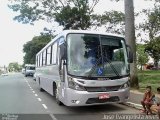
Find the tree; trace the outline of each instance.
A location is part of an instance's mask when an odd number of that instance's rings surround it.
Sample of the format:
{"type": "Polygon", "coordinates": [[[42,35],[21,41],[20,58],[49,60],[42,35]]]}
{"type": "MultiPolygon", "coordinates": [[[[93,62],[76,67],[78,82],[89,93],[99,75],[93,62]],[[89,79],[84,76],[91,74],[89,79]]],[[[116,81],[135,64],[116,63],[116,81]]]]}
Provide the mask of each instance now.
{"type": "Polygon", "coordinates": [[[144,10],[143,13],[145,13],[147,17],[147,18],[144,22],[140,24],[139,28],[141,29],[146,33],[148,33],[149,39],[148,41],[154,39],[154,36],[155,38],[158,34],[159,36],[160,24],[160,5],[158,6],[155,5],[153,9],[151,10],[144,10]]]}
{"type": "Polygon", "coordinates": [[[145,47],[145,51],[154,59],[154,65],[158,70],[158,63],[160,59],[160,36],[158,37],[157,37],[154,39],[148,42],[147,43],[145,47]]]}
{"type": "Polygon", "coordinates": [[[137,70],[137,66],[136,59],[137,61],[136,54],[136,48],[135,33],[134,17],[134,13],[133,0],[124,0],[125,2],[125,38],[128,45],[130,45],[131,49],[133,53],[133,63],[130,64],[130,70],[131,68],[130,72],[131,86],[134,87],[138,88],[139,86],[138,81],[137,70]]]}
{"type": "Polygon", "coordinates": [[[42,36],[37,36],[35,37],[30,41],[25,44],[24,43],[23,50],[25,53],[24,60],[24,64],[35,64],[35,61],[36,55],[47,43],[51,40],[51,36],[49,35],[40,35],[42,36]]]}
{"type": "Polygon", "coordinates": [[[17,63],[19,62],[11,62],[13,63],[9,63],[8,68],[8,69],[10,72],[15,71],[17,72],[21,70],[22,66],[17,63]]]}
{"type": "Polygon", "coordinates": [[[160,46],[159,39],[160,41],[160,33],[159,35],[160,31],[160,4],[159,6],[157,5],[156,4],[153,10],[149,10],[147,11],[146,9],[145,13],[147,16],[147,20],[139,26],[141,30],[142,29],[146,34],[147,32],[149,37],[146,41],[145,39],[146,45],[146,51],[154,60],[154,64],[157,69],[158,67],[158,62],[160,59],[159,51],[159,47],[157,46],[160,46]]]}
{"type": "Polygon", "coordinates": [[[142,70],[142,66],[147,63],[148,59],[149,61],[148,55],[145,51],[145,45],[141,44],[137,44],[137,61],[138,63],[141,67],[140,69],[142,70]]]}
{"type": "Polygon", "coordinates": [[[92,19],[94,22],[94,26],[99,27],[104,27],[106,28],[106,32],[114,33],[124,35],[125,31],[124,32],[125,27],[124,29],[125,23],[125,17],[124,13],[117,11],[105,11],[104,14],[100,15],[94,15],[93,14],[92,19]]]}
{"type": "Polygon", "coordinates": [[[64,26],[64,29],[87,29],[91,25],[91,21],[90,18],[93,12],[93,10],[96,5],[99,1],[100,0],[45,0],[41,1],[35,0],[11,0],[12,2],[9,6],[13,11],[21,13],[13,18],[16,20],[23,23],[28,23],[32,24],[36,21],[40,20],[51,21],[51,22],[55,21],[59,23],[60,25],[64,26]]]}

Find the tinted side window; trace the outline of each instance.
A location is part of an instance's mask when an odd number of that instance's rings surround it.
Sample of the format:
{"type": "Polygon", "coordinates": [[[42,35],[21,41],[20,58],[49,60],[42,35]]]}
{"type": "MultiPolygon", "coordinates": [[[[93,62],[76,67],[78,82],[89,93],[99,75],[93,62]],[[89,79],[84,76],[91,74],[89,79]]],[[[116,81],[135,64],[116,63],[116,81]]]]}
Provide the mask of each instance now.
{"type": "Polygon", "coordinates": [[[46,50],[44,50],[43,53],[43,66],[46,65],[46,50]]]}
{"type": "Polygon", "coordinates": [[[57,43],[54,43],[52,46],[52,64],[56,64],[57,60],[57,43]]]}
{"type": "Polygon", "coordinates": [[[52,64],[50,63],[51,59],[50,61],[51,57],[51,47],[50,45],[47,49],[47,65],[48,65],[52,64]]]}

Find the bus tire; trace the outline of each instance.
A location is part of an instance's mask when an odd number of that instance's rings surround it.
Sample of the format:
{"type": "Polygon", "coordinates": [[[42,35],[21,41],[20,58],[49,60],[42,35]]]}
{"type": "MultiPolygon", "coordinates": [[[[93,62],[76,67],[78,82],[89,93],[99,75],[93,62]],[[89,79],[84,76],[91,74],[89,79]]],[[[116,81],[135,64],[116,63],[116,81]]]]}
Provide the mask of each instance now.
{"type": "Polygon", "coordinates": [[[59,99],[57,85],[54,91],[55,99],[56,99],[56,103],[59,105],[63,105],[61,101],[59,99]]]}
{"type": "Polygon", "coordinates": [[[40,88],[40,92],[44,92],[44,89],[42,88],[40,88]]]}
{"type": "MultiPolygon", "coordinates": [[[[40,87],[40,91],[40,92],[44,92],[45,90],[44,89],[40,87]]],[[[40,86],[40,78],[38,79],[39,85],[40,86]]]]}

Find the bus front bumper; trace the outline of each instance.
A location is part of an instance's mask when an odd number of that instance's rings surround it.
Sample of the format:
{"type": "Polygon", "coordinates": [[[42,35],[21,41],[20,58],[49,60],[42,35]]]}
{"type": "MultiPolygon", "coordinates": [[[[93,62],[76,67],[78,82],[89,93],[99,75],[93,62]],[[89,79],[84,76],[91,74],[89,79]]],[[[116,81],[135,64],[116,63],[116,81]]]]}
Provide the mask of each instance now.
{"type": "Polygon", "coordinates": [[[63,102],[66,106],[82,106],[97,105],[113,103],[122,103],[126,102],[129,98],[129,88],[125,89],[117,90],[119,91],[103,92],[95,92],[79,91],[75,90],[68,88],[67,88],[65,92],[67,92],[63,102]],[[110,97],[106,98],[100,98],[101,95],[107,95],[110,97]]]}

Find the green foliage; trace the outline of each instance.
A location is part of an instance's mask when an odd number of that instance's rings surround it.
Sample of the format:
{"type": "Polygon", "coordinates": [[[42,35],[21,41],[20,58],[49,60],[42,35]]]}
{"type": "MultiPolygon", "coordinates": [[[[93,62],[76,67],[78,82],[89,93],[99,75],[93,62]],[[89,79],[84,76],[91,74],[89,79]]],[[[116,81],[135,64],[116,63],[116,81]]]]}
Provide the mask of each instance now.
{"type": "Polygon", "coordinates": [[[51,40],[51,36],[49,35],[40,35],[42,36],[37,36],[35,37],[30,41],[25,44],[24,43],[23,50],[25,53],[24,60],[24,64],[35,64],[35,58],[37,53],[51,40]]]}
{"type": "Polygon", "coordinates": [[[10,0],[12,1],[10,5],[9,4],[9,8],[18,13],[19,11],[19,15],[15,16],[14,19],[25,24],[27,23],[34,24],[34,22],[39,20],[43,20],[51,22],[55,21],[57,22],[66,29],[82,29],[82,30],[90,28],[92,26],[96,27],[105,26],[106,28],[106,32],[110,32],[124,35],[124,13],[115,11],[106,12],[102,15],[97,15],[93,14],[94,7],[96,6],[99,1],[100,0],[44,0],[40,1],[28,0],[10,0]]]}
{"type": "Polygon", "coordinates": [[[146,86],[150,85],[151,87],[152,85],[153,91],[157,92],[156,91],[157,87],[159,87],[160,82],[159,77],[160,79],[160,73],[159,75],[160,71],[158,70],[149,70],[145,71],[141,71],[138,73],[140,89],[141,91],[145,91],[146,86]]]}
{"type": "Polygon", "coordinates": [[[147,16],[148,19],[143,23],[142,24],[141,23],[139,27],[145,32],[149,34],[149,40],[155,39],[153,38],[155,37],[159,34],[160,26],[160,6],[155,6],[153,10],[147,10],[149,11],[145,10],[144,12],[147,16]]]}
{"type": "Polygon", "coordinates": [[[142,69],[142,65],[146,64],[148,60],[149,60],[148,55],[145,51],[145,45],[141,44],[137,44],[137,61],[140,66],[141,66],[141,71],[142,69]]]}
{"type": "Polygon", "coordinates": [[[43,19],[41,20],[46,19],[43,16],[43,12],[44,14],[45,10],[41,10],[39,4],[40,6],[39,2],[34,1],[22,0],[10,0],[15,4],[9,5],[8,5],[10,9],[11,9],[15,12],[19,12],[20,14],[14,17],[14,20],[18,20],[16,21],[21,22],[24,24],[28,23],[33,24],[33,22],[37,21],[35,20],[43,19]],[[32,3],[32,7],[30,6],[32,3]]]}
{"type": "Polygon", "coordinates": [[[115,11],[111,11],[107,12],[107,11],[103,13],[105,14],[99,15],[93,15],[92,19],[94,20],[96,25],[98,26],[102,26],[105,25],[106,31],[106,32],[110,32],[118,34],[123,34],[124,36],[125,18],[125,14],[121,12],[115,11]]]}
{"type": "Polygon", "coordinates": [[[158,62],[160,59],[160,36],[158,37],[157,37],[154,39],[148,42],[147,43],[145,47],[145,50],[153,59],[154,57],[155,67],[159,68],[158,67],[158,62]]]}
{"type": "Polygon", "coordinates": [[[90,15],[85,13],[88,13],[88,8],[86,7],[82,4],[83,6],[78,9],[77,7],[73,7],[73,8],[69,6],[65,6],[60,12],[61,13],[55,13],[55,21],[56,21],[65,27],[63,28],[65,29],[85,29],[89,28],[90,24],[91,26],[90,19],[90,15]]]}
{"type": "Polygon", "coordinates": [[[22,66],[20,65],[16,62],[11,62],[13,63],[9,63],[8,68],[8,69],[10,72],[15,71],[17,72],[21,70],[22,66]]]}
{"type": "Polygon", "coordinates": [[[159,48],[160,44],[160,33],[159,35],[160,31],[160,5],[156,3],[160,2],[159,1],[155,1],[155,6],[154,7],[152,10],[146,10],[142,11],[146,14],[147,18],[147,20],[143,22],[145,23],[140,24],[139,28],[143,30],[144,32],[148,34],[149,38],[148,40],[145,40],[146,44],[145,46],[145,50],[154,60],[155,67],[159,68],[158,67],[158,62],[160,59],[160,46],[159,48]]]}
{"type": "Polygon", "coordinates": [[[9,8],[16,12],[19,12],[20,14],[14,17],[14,20],[17,20],[18,22],[27,23],[33,24],[35,21],[39,20],[52,21],[50,22],[54,21],[58,22],[60,25],[64,26],[64,29],[87,29],[91,24],[90,18],[93,12],[93,10],[96,5],[99,1],[100,0],[44,0],[40,1],[34,0],[11,0],[12,2],[9,6],[9,8]]]}

